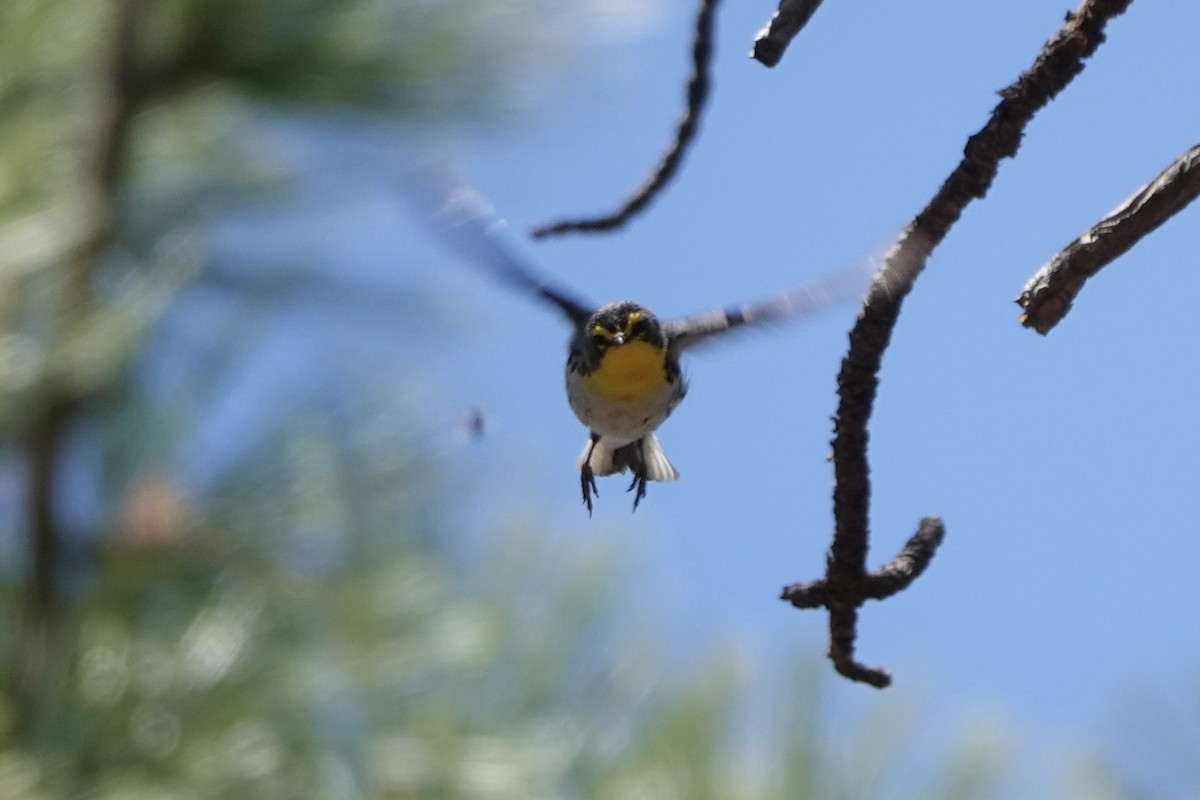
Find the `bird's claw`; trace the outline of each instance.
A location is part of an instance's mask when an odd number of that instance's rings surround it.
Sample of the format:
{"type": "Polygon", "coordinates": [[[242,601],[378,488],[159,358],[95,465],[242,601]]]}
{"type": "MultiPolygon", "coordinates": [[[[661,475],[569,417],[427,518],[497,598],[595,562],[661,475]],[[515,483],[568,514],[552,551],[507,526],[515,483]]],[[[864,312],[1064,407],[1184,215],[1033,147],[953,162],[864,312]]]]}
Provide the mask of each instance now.
{"type": "Polygon", "coordinates": [[[589,517],[592,515],[593,507],[592,497],[599,495],[594,473],[589,465],[585,463],[581,469],[581,480],[582,500],[588,511],[589,517]]]}
{"type": "Polygon", "coordinates": [[[636,490],[633,506],[633,510],[636,511],[641,499],[646,496],[646,491],[647,479],[640,474],[635,473],[632,481],[626,492],[636,490]]]}

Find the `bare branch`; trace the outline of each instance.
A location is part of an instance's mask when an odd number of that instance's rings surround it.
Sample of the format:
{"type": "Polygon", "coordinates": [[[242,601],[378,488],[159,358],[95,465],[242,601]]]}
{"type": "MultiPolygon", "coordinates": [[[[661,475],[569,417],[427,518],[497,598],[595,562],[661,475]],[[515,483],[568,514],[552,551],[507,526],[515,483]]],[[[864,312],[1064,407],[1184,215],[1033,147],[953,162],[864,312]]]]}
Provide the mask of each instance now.
{"type": "Polygon", "coordinates": [[[791,41],[807,23],[820,5],[822,0],[781,0],[778,9],[769,22],[756,36],[750,57],[770,68],[778,64],[791,41]]]}
{"type": "MultiPolygon", "coordinates": [[[[67,339],[74,321],[89,313],[93,304],[92,275],[96,257],[111,239],[115,188],[134,104],[131,96],[134,68],[134,28],[139,9],[139,0],[125,0],[117,5],[115,36],[98,116],[97,127],[89,162],[85,164],[87,182],[80,187],[88,196],[85,204],[91,216],[86,232],[64,265],[68,278],[56,321],[59,341],[67,339]]],[[[60,535],[51,499],[61,438],[78,402],[71,386],[53,385],[43,387],[44,398],[39,415],[30,426],[26,446],[30,462],[29,485],[29,530],[32,564],[27,591],[31,613],[38,617],[51,615],[58,602],[54,579],[54,565],[60,545],[60,535]]]]}
{"type": "Polygon", "coordinates": [[[1191,203],[1200,193],[1200,143],[1184,153],[1169,167],[1059,253],[1029,280],[1016,301],[1025,311],[1020,318],[1021,324],[1044,335],[1066,316],[1075,297],[1088,279],[1133,247],[1140,240],[1191,203]]]}
{"type": "Polygon", "coordinates": [[[676,173],[688,148],[695,139],[703,110],[710,92],[714,33],[714,17],[718,0],[701,0],[693,43],[693,70],[687,86],[686,108],[677,126],[673,140],[657,166],[645,183],[632,194],[617,211],[605,216],[564,220],[532,229],[531,235],[536,238],[575,232],[602,232],[619,228],[648,205],[663,189],[676,173]]]}
{"type": "Polygon", "coordinates": [[[789,587],[784,596],[802,607],[824,606],[830,610],[831,641],[830,656],[841,675],[882,688],[891,680],[884,671],[858,665],[853,658],[855,614],[849,613],[869,598],[880,598],[905,588],[928,564],[945,534],[940,520],[926,519],[897,559],[873,575],[866,574],[865,562],[868,546],[870,488],[867,427],[878,387],[878,372],[903,302],[933,251],[972,200],[984,197],[997,173],[1000,160],[1015,156],[1027,122],[1083,69],[1084,62],[1104,40],[1104,29],[1109,19],[1123,12],[1132,0],[1085,0],[1053,39],[1044,46],[1033,66],[1003,92],[986,125],[966,142],[963,159],[924,209],[911,221],[886,256],[849,336],[850,344],[838,377],[839,406],[834,421],[833,457],[835,476],[834,502],[835,528],[825,580],[809,586],[789,587]]]}
{"type": "MultiPolygon", "coordinates": [[[[19,652],[13,666],[18,696],[18,717],[25,721],[32,715],[44,680],[63,599],[57,582],[63,535],[54,500],[62,448],[68,431],[84,401],[79,388],[67,380],[49,380],[40,389],[42,396],[22,442],[27,462],[27,533],[31,564],[26,584],[19,652]]],[[[142,16],[141,0],[122,0],[116,4],[114,38],[102,89],[93,148],[84,167],[80,189],[90,218],[79,241],[63,265],[67,277],[53,325],[56,345],[71,339],[94,308],[93,278],[97,260],[114,235],[117,185],[127,149],[130,122],[138,104],[137,87],[136,27],[142,16]]]]}
{"type": "Polygon", "coordinates": [[[864,683],[882,689],[891,684],[891,677],[886,671],[879,668],[865,666],[854,659],[854,641],[856,637],[857,613],[857,605],[846,604],[830,606],[830,646],[828,654],[837,672],[853,681],[864,683]]]}
{"type": "Polygon", "coordinates": [[[854,659],[854,644],[856,637],[857,609],[865,599],[881,600],[904,589],[925,570],[945,535],[941,519],[931,517],[922,520],[917,530],[894,560],[871,574],[831,574],[839,565],[831,555],[829,563],[830,575],[808,584],[796,584],[784,588],[781,598],[797,608],[806,609],[825,607],[830,611],[830,643],[829,656],[838,672],[848,678],[884,689],[892,680],[885,670],[862,665],[854,659]]]}
{"type": "Polygon", "coordinates": [[[922,519],[917,531],[908,541],[897,556],[890,562],[868,576],[865,588],[866,595],[873,599],[882,600],[904,589],[923,572],[930,562],[944,537],[945,531],[942,521],[934,516],[922,519]]]}

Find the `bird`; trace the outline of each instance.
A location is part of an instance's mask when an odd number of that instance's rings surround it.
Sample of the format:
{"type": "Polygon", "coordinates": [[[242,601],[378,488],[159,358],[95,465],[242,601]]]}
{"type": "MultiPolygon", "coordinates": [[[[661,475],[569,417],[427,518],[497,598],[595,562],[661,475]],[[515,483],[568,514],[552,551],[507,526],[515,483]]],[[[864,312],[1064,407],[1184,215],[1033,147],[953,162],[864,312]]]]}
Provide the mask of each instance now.
{"type": "Polygon", "coordinates": [[[681,365],[681,355],[694,347],[739,328],[809,314],[865,290],[869,273],[860,264],[760,302],[707,311],[679,319],[664,321],[643,305],[626,299],[596,307],[544,278],[509,248],[499,235],[506,225],[483,196],[469,186],[458,185],[446,191],[435,215],[438,228],[468,260],[492,273],[496,278],[552,307],[564,315],[571,328],[564,371],[566,395],[572,411],[589,433],[577,462],[582,500],[590,516],[599,493],[596,478],[629,472],[633,478],[627,490],[634,493],[634,511],[647,494],[647,483],[676,481],[681,475],[666,455],[655,434],[687,394],[688,384],[681,365]]]}

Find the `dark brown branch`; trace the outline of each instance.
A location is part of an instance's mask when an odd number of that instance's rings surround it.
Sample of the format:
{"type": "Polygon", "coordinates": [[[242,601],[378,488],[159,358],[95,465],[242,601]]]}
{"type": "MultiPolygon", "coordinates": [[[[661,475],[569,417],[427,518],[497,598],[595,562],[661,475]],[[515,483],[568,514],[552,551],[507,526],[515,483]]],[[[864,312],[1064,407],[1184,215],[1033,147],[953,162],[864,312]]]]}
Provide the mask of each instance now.
{"type": "Polygon", "coordinates": [[[857,605],[849,604],[842,604],[830,607],[830,634],[831,640],[828,654],[837,672],[847,678],[879,688],[886,688],[890,683],[891,679],[887,672],[879,668],[868,667],[857,662],[854,656],[854,642],[856,637],[857,605]]]}
{"type": "Polygon", "coordinates": [[[688,81],[685,111],[678,124],[671,144],[646,182],[631,195],[618,210],[606,216],[564,220],[532,229],[531,235],[536,238],[573,232],[602,232],[619,228],[648,205],[658,195],[677,172],[688,149],[696,137],[700,121],[711,87],[711,63],[713,58],[714,18],[718,0],[703,0],[697,17],[693,47],[693,71],[688,81]]]}
{"type": "Polygon", "coordinates": [[[921,574],[932,558],[944,535],[944,527],[938,518],[926,518],[896,558],[874,573],[858,575],[853,579],[843,575],[836,583],[831,576],[808,584],[797,584],[783,589],[782,598],[798,608],[828,607],[830,614],[830,643],[829,656],[838,672],[848,678],[880,688],[887,687],[891,678],[884,670],[863,666],[854,659],[854,643],[856,636],[857,610],[865,598],[881,600],[904,589],[921,574]]]}
{"type": "MultiPolygon", "coordinates": [[[[140,13],[140,0],[125,0],[118,4],[118,17],[108,77],[90,159],[84,166],[88,182],[82,190],[90,193],[92,220],[89,233],[71,255],[65,267],[68,274],[67,289],[60,304],[56,322],[59,343],[69,338],[76,323],[93,311],[92,280],[96,259],[113,237],[115,192],[127,144],[129,124],[135,109],[134,85],[136,81],[135,46],[135,25],[140,13]]],[[[42,561],[54,561],[60,547],[58,526],[50,499],[59,445],[79,400],[70,381],[55,380],[44,386],[40,413],[30,427],[31,435],[27,443],[30,461],[30,534],[34,559],[29,596],[37,599],[35,606],[47,611],[56,605],[56,591],[52,585],[53,565],[42,561]]]]}
{"type": "Polygon", "coordinates": [[[911,221],[886,256],[849,336],[850,345],[838,377],[839,406],[834,422],[833,456],[835,476],[834,502],[835,528],[825,580],[806,586],[789,587],[783,596],[801,607],[825,606],[830,612],[831,643],[830,656],[840,674],[881,688],[891,681],[885,671],[860,665],[854,660],[855,610],[868,598],[878,599],[905,588],[927,565],[945,535],[940,521],[927,519],[896,560],[873,575],[866,572],[870,492],[867,427],[878,387],[878,372],[903,302],[932,252],[973,199],[982,198],[989,189],[1002,159],[1015,156],[1026,124],[1083,69],[1084,63],[1104,39],[1104,28],[1109,19],[1123,12],[1132,0],[1085,0],[1054,38],[1047,43],[1031,68],[1003,92],[986,125],[966,142],[963,159],[925,208],[911,221]]]}
{"type": "MultiPolygon", "coordinates": [[[[28,464],[27,534],[31,565],[26,584],[19,651],[13,661],[18,699],[18,717],[25,723],[34,713],[45,676],[62,602],[57,572],[61,556],[63,538],[55,501],[60,459],[66,436],[84,398],[70,376],[53,376],[42,384],[37,408],[22,444],[28,464]]],[[[64,264],[66,279],[53,327],[56,346],[61,346],[76,335],[79,323],[94,311],[93,275],[97,259],[113,239],[115,226],[115,195],[127,147],[129,125],[136,108],[136,25],[141,16],[140,0],[121,0],[117,5],[114,38],[92,151],[83,166],[81,190],[86,193],[92,218],[87,232],[64,264]]]]}
{"type": "Polygon", "coordinates": [[[945,531],[942,521],[934,516],[922,519],[917,531],[908,541],[897,556],[890,562],[868,576],[864,588],[865,595],[872,599],[881,600],[903,590],[925,570],[943,540],[945,531]]]}
{"type": "Polygon", "coordinates": [[[60,606],[54,571],[60,546],[60,536],[54,508],[54,479],[66,423],[73,413],[74,404],[69,398],[59,397],[51,400],[34,420],[28,431],[25,443],[29,461],[28,487],[29,543],[31,566],[26,591],[31,616],[41,621],[54,616],[60,606]]]}
{"type": "Polygon", "coordinates": [[[751,57],[769,68],[778,64],[791,41],[807,23],[820,5],[822,0],[781,0],[778,9],[769,22],[756,36],[751,57]]]}
{"type": "Polygon", "coordinates": [[[838,672],[848,678],[880,688],[890,685],[890,677],[885,670],[860,665],[854,658],[854,644],[856,636],[857,608],[867,599],[882,600],[904,589],[923,572],[932,559],[944,536],[944,526],[940,518],[923,519],[917,531],[893,560],[875,572],[833,576],[835,561],[831,556],[829,564],[830,575],[808,584],[796,584],[784,588],[780,598],[801,609],[825,607],[830,611],[830,643],[829,656],[838,672]]]}
{"type": "Polygon", "coordinates": [[[1200,194],[1200,143],[1187,151],[1169,167],[1059,253],[1028,281],[1016,302],[1025,310],[1020,318],[1021,324],[1044,335],[1066,316],[1075,297],[1088,279],[1133,247],[1137,242],[1184,208],[1200,194]]]}

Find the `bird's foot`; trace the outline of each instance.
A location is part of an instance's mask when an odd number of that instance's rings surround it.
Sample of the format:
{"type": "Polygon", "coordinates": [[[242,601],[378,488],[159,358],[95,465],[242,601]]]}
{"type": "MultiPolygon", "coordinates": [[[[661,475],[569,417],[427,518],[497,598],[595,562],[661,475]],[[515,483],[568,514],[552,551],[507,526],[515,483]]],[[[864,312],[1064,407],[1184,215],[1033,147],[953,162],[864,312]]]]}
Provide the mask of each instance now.
{"type": "Polygon", "coordinates": [[[580,470],[581,480],[582,500],[588,511],[589,517],[592,515],[593,507],[592,496],[598,497],[598,490],[593,471],[589,464],[585,463],[580,470]]]}
{"type": "Polygon", "coordinates": [[[635,497],[632,510],[636,511],[641,499],[646,496],[646,491],[647,479],[642,475],[635,472],[633,480],[626,491],[636,491],[635,497]]]}

